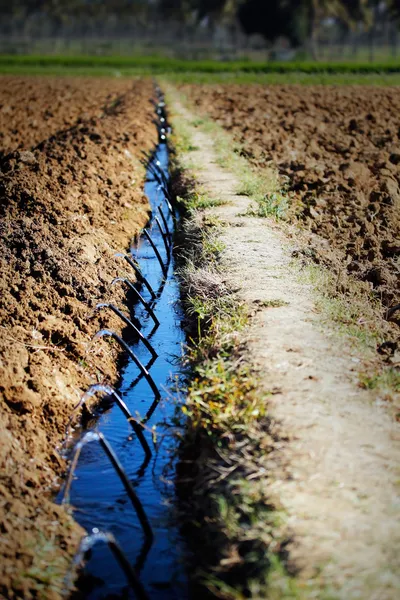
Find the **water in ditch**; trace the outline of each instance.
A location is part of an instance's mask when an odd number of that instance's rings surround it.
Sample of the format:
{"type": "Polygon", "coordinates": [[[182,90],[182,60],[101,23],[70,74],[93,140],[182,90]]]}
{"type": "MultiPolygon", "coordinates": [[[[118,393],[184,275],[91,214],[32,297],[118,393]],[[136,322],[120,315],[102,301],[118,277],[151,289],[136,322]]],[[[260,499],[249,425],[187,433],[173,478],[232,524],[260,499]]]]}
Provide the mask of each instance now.
{"type": "MultiPolygon", "coordinates": [[[[74,518],[89,532],[98,530],[113,533],[129,562],[135,569],[148,597],[155,600],[184,599],[188,596],[183,557],[185,548],[173,515],[174,491],[172,461],[177,442],[173,432],[178,398],[174,390],[181,375],[181,362],[184,333],[181,326],[183,315],[180,305],[179,286],[174,273],[174,258],[171,252],[169,257],[161,234],[154,220],[150,230],[151,236],[167,268],[167,275],[163,274],[153,248],[143,236],[131,250],[143,274],[157,294],[153,307],[160,324],[155,329],[154,322],[142,304],[134,305],[134,316],[141,322],[143,334],[148,337],[158,356],[149,367],[149,371],[162,396],[159,404],[154,404],[155,396],[145,377],[140,377],[140,372],[132,360],[128,359],[122,370],[118,392],[134,416],[145,417],[149,410],[156,408],[146,423],[145,436],[153,454],[146,464],[144,451],[125,416],[115,405],[100,414],[94,428],[102,433],[116,454],[142,505],[153,532],[153,540],[146,536],[127,492],[111,463],[98,441],[86,444],[82,449],[70,490],[70,503],[74,509],[74,518]],[[152,426],[156,426],[156,438],[152,432],[152,426]]],[[[82,597],[92,600],[137,597],[128,584],[124,573],[106,544],[95,544],[85,567],[85,590],[82,597]]],[[[145,190],[154,215],[158,213],[157,207],[161,206],[172,233],[173,221],[166,198],[149,169],[145,190]]],[[[168,178],[168,148],[162,137],[152,160],[168,178]]],[[[143,342],[128,344],[145,366],[151,361],[151,355],[143,342]]],[[[148,302],[152,298],[144,286],[139,291],[148,302]]]]}

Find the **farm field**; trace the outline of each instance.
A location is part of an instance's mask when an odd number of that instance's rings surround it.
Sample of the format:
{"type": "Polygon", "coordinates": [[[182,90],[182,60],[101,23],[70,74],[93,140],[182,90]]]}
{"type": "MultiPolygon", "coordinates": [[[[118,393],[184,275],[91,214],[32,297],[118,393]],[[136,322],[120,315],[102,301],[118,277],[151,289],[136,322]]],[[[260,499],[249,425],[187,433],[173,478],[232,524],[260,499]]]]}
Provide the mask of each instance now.
{"type": "MultiPolygon", "coordinates": [[[[160,94],[158,112],[173,119],[171,198],[175,192],[183,212],[176,249],[187,342],[188,386],[184,388],[189,478],[189,517],[204,537],[194,550],[201,557],[191,575],[196,586],[198,567],[209,597],[265,597],[292,584],[301,570],[299,598],[316,597],[328,581],[339,594],[325,597],[361,598],[371,581],[380,599],[391,600],[395,583],[396,529],[392,502],[395,497],[398,432],[392,391],[398,392],[398,311],[386,322],[387,311],[400,302],[400,99],[397,87],[267,84],[266,80],[329,78],[328,73],[309,72],[243,73],[218,74],[207,62],[200,73],[185,73],[183,62],[163,78],[167,95],[167,114],[160,94]],[[320,325],[315,286],[304,274],[311,260],[334,278],[337,292],[345,293],[350,307],[354,291],[347,281],[355,281],[373,306],[367,317],[353,309],[360,329],[372,315],[376,320],[372,346],[361,350],[320,325]],[[389,395],[359,382],[362,369],[393,374],[389,395]],[[274,174],[281,187],[262,199],[254,190],[254,180],[274,174]],[[246,190],[234,165],[238,154],[255,178],[246,190]],[[227,131],[231,163],[218,154],[218,134],[227,131]],[[288,530],[273,513],[280,510],[279,494],[293,530],[288,530]],[[275,202],[282,203],[283,220],[261,212],[275,202]],[[326,566],[328,570],[311,594],[307,586],[326,566]],[[376,354],[385,339],[389,347],[376,354]]],[[[91,340],[98,329],[110,328],[122,336],[121,320],[95,311],[96,303],[112,301],[129,312],[133,305],[118,286],[109,289],[114,276],[133,276],[114,255],[129,248],[133,237],[148,223],[150,205],[144,193],[145,169],[141,161],[156,146],[155,87],[151,79],[9,75],[0,75],[0,408],[1,534],[0,597],[57,599],[62,596],[64,578],[83,533],[69,512],[53,502],[68,465],[60,450],[71,413],[88,386],[98,382],[115,385],[119,377],[116,346],[91,340]]],[[[329,79],[354,77],[346,68],[329,79]]],[[[394,66],[386,83],[400,76],[394,66]]],[[[179,309],[170,301],[173,322],[179,309]]],[[[382,77],[367,70],[359,77],[382,77]]]]}
{"type": "Polygon", "coordinates": [[[62,78],[1,76],[0,107],[0,150],[3,155],[20,148],[27,149],[38,144],[61,130],[74,126],[77,122],[99,117],[115,103],[120,102],[121,95],[126,94],[131,86],[126,80],[113,79],[111,82],[96,78],[85,78],[80,81],[73,78],[62,78]]]}
{"type": "Polygon", "coordinates": [[[216,83],[221,82],[235,84],[306,84],[353,85],[396,86],[400,85],[400,65],[397,59],[387,60],[380,63],[358,62],[319,62],[311,61],[289,62],[222,61],[210,60],[183,60],[168,58],[164,56],[129,56],[31,55],[0,55],[0,74],[12,76],[32,76],[48,78],[58,76],[67,77],[106,77],[110,79],[127,77],[150,76],[156,75],[172,82],[181,83],[216,83]]]}
{"type": "MultiPolygon", "coordinates": [[[[1,505],[0,509],[1,537],[0,596],[6,598],[57,597],[82,532],[64,510],[51,501],[55,477],[64,474],[66,465],[56,448],[61,444],[73,408],[88,385],[94,382],[89,372],[112,381],[117,377],[115,363],[116,353],[105,342],[97,342],[95,354],[89,341],[106,319],[93,313],[96,302],[107,299],[112,278],[127,271],[114,259],[114,253],[128,248],[131,238],[148,220],[148,205],[143,189],[145,172],[140,162],[142,152],[151,150],[157,140],[152,101],[154,91],[151,82],[127,80],[2,78],[0,82],[0,188],[1,192],[0,327],[0,357],[1,505]]],[[[120,321],[107,315],[107,325],[120,332],[120,321]]],[[[124,303],[124,295],[121,290],[112,290],[112,297],[124,303]]]]}
{"type": "MultiPolygon", "coordinates": [[[[399,264],[400,216],[400,125],[399,117],[400,99],[398,88],[309,86],[252,86],[245,88],[233,85],[186,85],[181,88],[193,104],[195,110],[214,119],[233,135],[243,154],[260,173],[272,163],[277,167],[293,199],[292,208],[308,230],[323,237],[330,247],[339,250],[341,266],[358,279],[368,283],[385,309],[395,304],[400,290],[399,264]]],[[[327,262],[327,253],[319,245],[315,258],[319,262],[327,262]]]]}
{"type": "Polygon", "coordinates": [[[209,552],[195,548],[198,574],[217,571],[220,581],[210,577],[210,588],[230,597],[275,598],[379,598],[390,600],[398,594],[398,499],[399,417],[398,323],[385,320],[386,309],[398,304],[398,217],[397,112],[397,90],[354,87],[207,85],[167,87],[184,167],[194,174],[188,202],[198,208],[199,238],[203,237],[204,259],[199,261],[195,243],[192,259],[199,269],[198,279],[188,268],[189,301],[205,331],[200,331],[197,351],[201,358],[188,399],[188,410],[194,415],[192,426],[208,451],[195,477],[196,502],[205,506],[206,517],[202,539],[209,552]],[[250,315],[243,325],[243,302],[250,315]],[[244,362],[253,378],[239,368],[244,362]],[[241,385],[247,386],[247,393],[240,395],[241,385]]]}

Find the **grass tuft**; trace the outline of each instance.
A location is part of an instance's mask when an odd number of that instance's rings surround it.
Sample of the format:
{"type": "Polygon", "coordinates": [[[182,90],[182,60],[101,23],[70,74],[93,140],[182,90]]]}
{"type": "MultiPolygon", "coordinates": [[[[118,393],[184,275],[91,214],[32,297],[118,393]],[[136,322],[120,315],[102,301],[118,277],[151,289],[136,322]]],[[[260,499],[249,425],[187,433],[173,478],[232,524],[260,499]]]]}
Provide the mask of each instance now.
{"type": "Polygon", "coordinates": [[[187,199],[183,200],[179,197],[176,199],[179,205],[185,204],[187,209],[196,209],[201,210],[215,207],[224,205],[227,202],[217,198],[210,198],[206,193],[197,192],[190,195],[187,199]]]}
{"type": "Polygon", "coordinates": [[[385,335],[389,335],[392,328],[388,323],[384,328],[382,323],[381,308],[377,299],[372,297],[371,290],[363,283],[352,280],[344,273],[335,274],[330,270],[319,265],[307,264],[301,271],[301,279],[310,283],[317,292],[316,307],[321,314],[324,322],[335,324],[339,332],[351,340],[360,351],[371,350],[375,352],[377,346],[385,341],[385,335]]]}
{"type": "Polygon", "coordinates": [[[400,372],[399,368],[393,367],[389,367],[383,371],[378,371],[374,373],[367,374],[365,373],[360,373],[359,377],[360,381],[360,386],[365,389],[373,390],[377,390],[382,393],[384,400],[392,401],[392,397],[393,393],[400,393],[400,372]]]}

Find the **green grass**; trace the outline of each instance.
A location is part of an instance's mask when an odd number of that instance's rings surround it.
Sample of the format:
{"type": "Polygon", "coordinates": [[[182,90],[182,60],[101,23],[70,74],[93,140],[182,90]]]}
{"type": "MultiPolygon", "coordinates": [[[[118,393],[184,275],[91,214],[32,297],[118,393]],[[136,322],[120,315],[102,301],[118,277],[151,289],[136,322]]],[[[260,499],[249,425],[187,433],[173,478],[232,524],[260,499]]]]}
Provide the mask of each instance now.
{"type": "Polygon", "coordinates": [[[390,396],[392,392],[400,393],[400,371],[393,367],[389,367],[382,372],[378,372],[371,374],[360,374],[360,386],[366,389],[382,391],[390,396]]]}
{"type": "Polygon", "coordinates": [[[246,215],[264,218],[272,216],[278,219],[283,218],[286,216],[289,206],[288,196],[283,189],[279,189],[277,192],[269,193],[263,192],[261,187],[260,192],[246,193],[242,191],[237,192],[248,196],[256,201],[255,207],[248,210],[246,215]]]}
{"type": "Polygon", "coordinates": [[[194,151],[199,149],[192,144],[190,133],[188,129],[182,124],[179,137],[176,142],[176,150],[181,153],[185,153],[194,151]]]}
{"type": "Polygon", "coordinates": [[[356,62],[269,62],[235,61],[226,62],[213,60],[182,60],[156,56],[91,56],[79,55],[75,56],[39,55],[0,55],[0,73],[20,75],[42,75],[131,77],[137,75],[163,75],[176,82],[201,83],[228,83],[249,84],[253,83],[268,84],[289,83],[312,84],[335,84],[400,85],[400,61],[392,60],[376,63],[356,62]]]}
{"type": "Polygon", "coordinates": [[[310,73],[299,71],[294,72],[280,73],[247,73],[241,72],[233,73],[229,72],[215,73],[190,72],[182,73],[166,73],[162,75],[173,83],[180,84],[224,84],[247,85],[257,84],[262,85],[283,85],[287,84],[312,85],[351,85],[396,86],[400,85],[400,73],[362,73],[358,74],[340,73],[310,73]]]}
{"type": "MultiPolygon", "coordinates": [[[[196,533],[196,547],[203,557],[198,564],[194,578],[216,596],[234,600],[249,598],[301,598],[295,581],[286,571],[279,555],[284,538],[285,517],[271,502],[265,471],[262,465],[272,441],[268,433],[267,409],[268,393],[262,391],[258,379],[244,359],[241,336],[248,323],[248,309],[224,284],[218,265],[218,240],[214,225],[206,225],[200,218],[197,233],[200,240],[201,254],[197,243],[190,260],[181,273],[184,301],[187,313],[193,320],[192,334],[187,353],[187,359],[191,368],[191,375],[186,394],[186,404],[182,409],[187,417],[182,456],[200,452],[197,467],[200,473],[194,486],[200,488],[190,498],[190,522],[196,533]],[[208,564],[209,556],[214,556],[214,564],[208,564]]],[[[192,215],[198,213],[192,198],[187,206],[192,215]]],[[[190,239],[193,240],[193,224],[189,222],[190,239]]]]}
{"type": "Polygon", "coordinates": [[[315,73],[400,73],[400,60],[388,60],[379,63],[341,62],[317,62],[311,61],[295,62],[259,62],[245,61],[187,60],[175,59],[159,56],[90,56],[80,55],[76,56],[38,55],[0,55],[0,67],[10,66],[63,67],[83,68],[102,67],[120,69],[126,69],[139,68],[161,73],[167,72],[232,73],[240,72],[247,73],[292,73],[296,72],[315,73]]]}
{"type": "Polygon", "coordinates": [[[196,192],[185,199],[178,197],[177,200],[178,204],[184,204],[186,208],[193,209],[195,208],[201,210],[221,206],[227,202],[218,198],[210,198],[206,193],[202,192],[196,192]]]}

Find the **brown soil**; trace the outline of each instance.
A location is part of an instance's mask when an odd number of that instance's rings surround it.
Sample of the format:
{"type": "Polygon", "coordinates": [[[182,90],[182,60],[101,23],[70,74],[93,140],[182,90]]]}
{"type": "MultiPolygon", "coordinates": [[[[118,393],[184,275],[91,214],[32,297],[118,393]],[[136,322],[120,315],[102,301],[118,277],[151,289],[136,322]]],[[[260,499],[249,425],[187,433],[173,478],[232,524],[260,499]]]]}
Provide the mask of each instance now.
{"type": "MultiPolygon", "coordinates": [[[[399,597],[400,583],[399,557],[400,553],[399,484],[400,439],[398,425],[387,410],[387,404],[379,390],[360,389],[358,375],[365,354],[327,324],[322,327],[314,287],[304,276],[302,261],[292,261],[293,238],[286,235],[290,227],[272,219],[262,219],[251,216],[249,198],[236,194],[240,182],[235,174],[219,164],[213,137],[194,125],[198,116],[186,107],[174,89],[170,87],[171,104],[177,122],[182,120],[191,151],[180,157],[184,164],[189,164],[200,193],[223,202],[207,209],[200,218],[224,225],[219,230],[220,251],[219,262],[224,285],[234,290],[250,309],[249,325],[239,336],[246,353],[240,358],[256,369],[263,389],[270,425],[261,444],[256,436],[252,452],[247,447],[248,425],[238,426],[231,432],[230,454],[219,453],[220,462],[206,482],[202,477],[201,490],[215,486],[209,496],[223,498],[227,489],[234,491],[249,460],[254,466],[248,480],[248,502],[243,503],[246,516],[242,529],[233,534],[229,531],[222,541],[215,536],[215,527],[222,515],[227,515],[226,530],[234,529],[239,509],[228,493],[216,520],[206,518],[201,524],[203,535],[212,540],[214,552],[203,553],[199,561],[202,567],[201,578],[204,582],[203,561],[212,561],[220,548],[226,552],[219,565],[211,564],[217,577],[252,569],[251,598],[330,598],[340,600],[392,600],[399,597]],[[271,550],[279,549],[281,526],[291,539],[280,556],[295,575],[294,589],[284,578],[284,570],[272,568],[268,582],[257,580],[257,573],[270,567],[267,560],[257,559],[257,551],[250,543],[269,544],[268,518],[258,522],[258,503],[265,502],[264,498],[270,498],[265,508],[279,507],[279,523],[273,528],[271,550]],[[246,566],[246,551],[251,557],[246,566]],[[236,468],[238,456],[242,463],[236,468]]],[[[217,597],[232,598],[241,595],[236,587],[232,595],[226,587],[217,597]]],[[[208,502],[200,492],[193,502],[208,502]]],[[[242,364],[235,356],[235,365],[242,364]]]]}
{"type": "Polygon", "coordinates": [[[0,511],[1,533],[0,594],[7,598],[59,597],[62,581],[82,532],[64,510],[52,502],[55,478],[65,473],[65,465],[56,449],[65,435],[65,428],[73,407],[87,386],[98,380],[115,381],[117,350],[105,342],[91,342],[92,335],[103,325],[120,331],[120,322],[105,312],[95,317],[92,309],[98,301],[111,297],[116,304],[124,302],[123,289],[109,289],[112,278],[128,271],[113,254],[128,247],[130,239],[147,220],[147,201],[143,194],[144,170],[139,162],[141,152],[150,150],[156,141],[156,130],[153,124],[152,87],[148,81],[127,81],[43,80],[2,78],[1,101],[3,112],[12,92],[14,109],[9,113],[8,126],[3,128],[4,157],[0,164],[1,257],[0,262],[0,364],[1,496],[0,511]],[[41,120],[51,102],[53,118],[41,120]],[[35,131],[25,116],[27,109],[36,123],[35,131]],[[17,144],[22,150],[12,150],[17,144]]]}
{"type": "Polygon", "coordinates": [[[112,102],[118,102],[118,97],[130,88],[130,83],[123,79],[108,80],[92,78],[77,79],[69,78],[47,78],[3,76],[0,79],[0,154],[6,154],[19,148],[29,148],[54,135],[57,131],[68,128],[74,125],[81,119],[87,119],[91,117],[101,117],[104,108],[112,106],[112,102]]]}
{"type": "MultiPolygon", "coordinates": [[[[262,169],[272,162],[288,180],[288,188],[296,193],[296,210],[308,229],[327,239],[332,246],[342,251],[347,271],[360,279],[368,282],[386,308],[399,302],[400,282],[398,261],[400,250],[400,96],[397,88],[306,86],[253,86],[245,91],[242,86],[220,85],[216,86],[185,86],[184,90],[202,113],[207,113],[233,134],[244,154],[256,167],[262,169]]],[[[321,253],[316,260],[327,260],[321,253]]]]}

